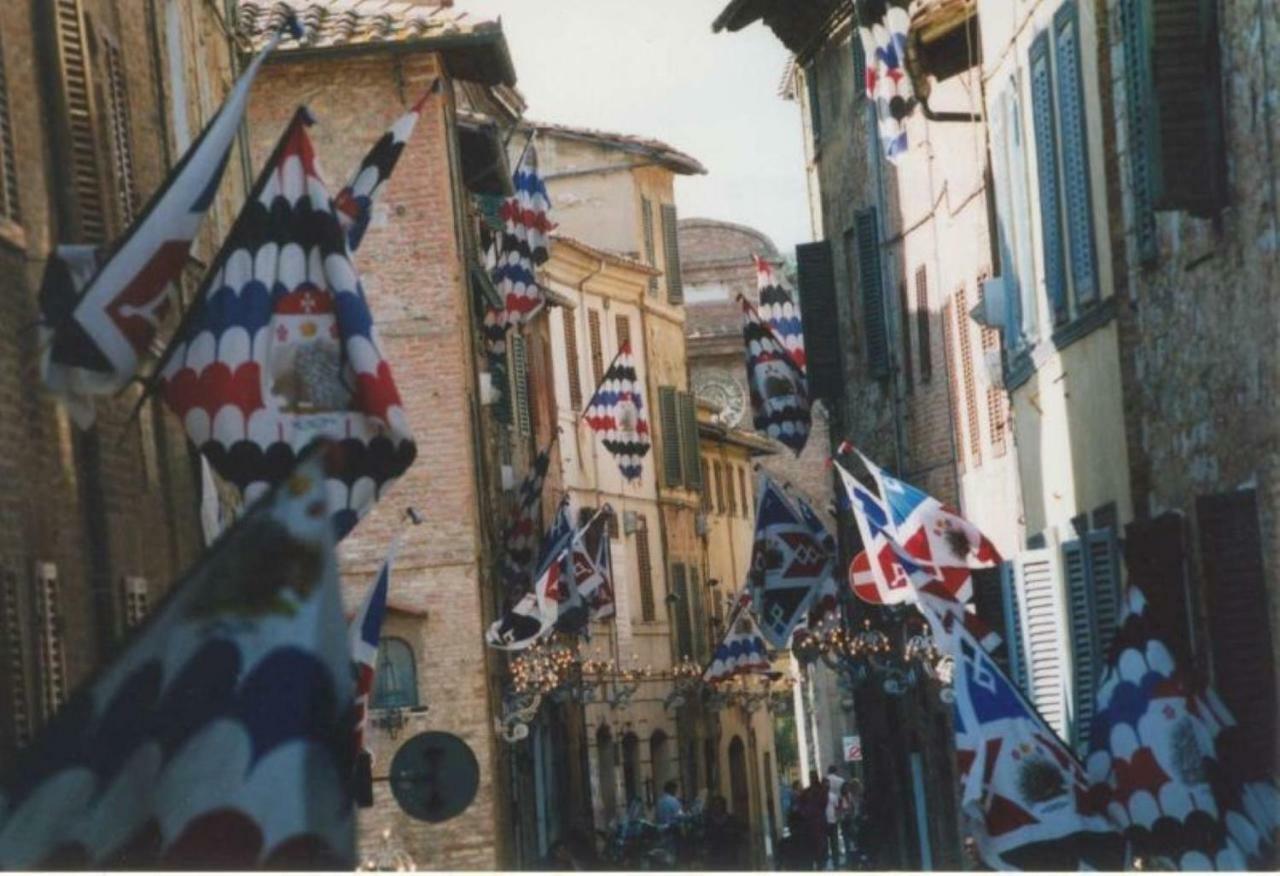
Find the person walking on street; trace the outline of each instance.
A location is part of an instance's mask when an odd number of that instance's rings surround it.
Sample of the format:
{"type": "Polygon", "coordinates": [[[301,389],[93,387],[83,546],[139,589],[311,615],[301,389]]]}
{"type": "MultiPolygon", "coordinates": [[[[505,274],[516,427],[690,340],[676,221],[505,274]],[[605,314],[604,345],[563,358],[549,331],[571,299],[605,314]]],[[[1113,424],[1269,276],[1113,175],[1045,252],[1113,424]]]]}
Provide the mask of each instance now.
{"type": "Polygon", "coordinates": [[[706,859],[706,869],[714,871],[736,871],[746,869],[746,853],[749,847],[747,840],[747,828],[740,820],[728,811],[726,797],[718,794],[710,798],[706,815],[704,841],[706,859]]]}
{"type": "Polygon", "coordinates": [[[844,777],[840,774],[839,767],[833,764],[829,767],[826,782],[828,794],[825,812],[825,841],[832,869],[839,869],[841,865],[839,822],[842,814],[844,777]]]}
{"type": "Polygon", "coordinates": [[[808,869],[823,869],[826,856],[827,838],[826,811],[828,799],[827,785],[815,770],[810,772],[809,784],[800,797],[798,808],[803,840],[807,854],[808,869]]]}
{"type": "Polygon", "coordinates": [[[684,815],[684,809],[676,793],[678,789],[678,783],[673,780],[664,783],[663,792],[659,797],[655,806],[655,823],[660,827],[671,826],[679,816],[684,815]]]}

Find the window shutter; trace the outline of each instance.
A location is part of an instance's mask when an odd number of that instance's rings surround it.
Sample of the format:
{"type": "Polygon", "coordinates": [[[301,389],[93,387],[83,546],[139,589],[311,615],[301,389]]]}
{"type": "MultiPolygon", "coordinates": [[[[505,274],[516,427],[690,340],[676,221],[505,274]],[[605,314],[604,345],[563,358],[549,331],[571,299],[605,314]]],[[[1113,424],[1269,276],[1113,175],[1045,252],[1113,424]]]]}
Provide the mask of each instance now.
{"type": "Polygon", "coordinates": [[[960,391],[960,382],[957,365],[958,355],[955,339],[954,311],[955,303],[952,299],[944,303],[942,314],[944,353],[945,361],[949,363],[948,371],[949,375],[951,406],[949,418],[953,431],[957,467],[960,473],[964,473],[966,458],[962,412],[963,398],[960,391]]]}
{"type": "Polygon", "coordinates": [[[716,461],[713,466],[715,485],[715,510],[717,514],[724,515],[726,506],[724,495],[724,474],[722,462],[716,461]]]}
{"type": "Polygon", "coordinates": [[[0,576],[0,585],[4,590],[0,593],[4,643],[4,668],[6,701],[9,707],[9,739],[13,749],[21,748],[29,742],[34,724],[28,679],[28,640],[19,590],[18,575],[9,569],[4,569],[0,576]]]}
{"type": "Polygon", "coordinates": [[[18,178],[7,77],[4,59],[4,43],[0,39],[0,217],[16,222],[20,221],[20,212],[18,192],[18,178]]]}
{"type": "Polygon", "coordinates": [[[42,677],[43,714],[46,721],[58,710],[65,700],[67,689],[66,663],[57,568],[54,563],[40,562],[36,564],[36,580],[37,614],[39,619],[41,656],[40,666],[42,677]]]}
{"type": "Polygon", "coordinates": [[[912,393],[914,386],[914,369],[911,346],[911,324],[909,308],[909,297],[906,279],[901,277],[898,284],[899,298],[900,359],[906,394],[912,393]]]}
{"type": "Polygon", "coordinates": [[[1095,669],[1095,679],[1100,673],[1101,661],[1105,660],[1117,629],[1121,603],[1121,587],[1117,540],[1114,529],[1107,528],[1091,530],[1086,539],[1087,555],[1095,625],[1097,631],[1099,664],[1095,669]]]}
{"type": "Polygon", "coordinates": [[[1277,733],[1277,691],[1256,493],[1251,489],[1197,498],[1196,511],[1214,686],[1237,720],[1241,749],[1237,756],[1252,768],[1270,775],[1274,770],[1277,733]]]}
{"type": "Polygon", "coordinates": [[[1067,693],[1069,657],[1063,631],[1067,629],[1067,619],[1059,580],[1060,570],[1053,552],[1049,549],[1027,550],[1015,557],[1016,586],[1027,692],[1040,713],[1052,728],[1064,739],[1068,738],[1067,729],[1068,708],[1067,693]]]}
{"type": "MultiPolygon", "coordinates": [[[[615,317],[615,324],[616,342],[619,350],[625,345],[630,343],[631,339],[629,317],[620,314],[615,317]]],[[[637,351],[633,350],[633,354],[637,351]]]]}
{"type": "Polygon", "coordinates": [[[1068,315],[1059,193],[1053,86],[1049,52],[1049,36],[1047,31],[1036,36],[1029,50],[1029,58],[1040,214],[1046,288],[1055,322],[1065,321],[1068,315]]]}
{"type": "Polygon", "coordinates": [[[695,398],[691,393],[683,392],[678,394],[680,427],[681,459],[685,486],[693,490],[701,489],[702,484],[695,398]]]}
{"type": "Polygon", "coordinates": [[[1018,326],[1013,334],[1029,340],[1035,338],[1038,320],[1034,291],[1036,287],[1033,266],[1033,243],[1027,182],[1027,162],[1024,143],[1025,133],[1022,116],[1022,101],[1018,88],[1009,89],[1005,103],[1006,117],[1006,139],[1009,161],[1010,225],[1015,238],[1013,251],[1017,262],[1016,269],[1008,274],[1014,285],[1007,299],[1013,325],[1018,326]]]}
{"type": "Polygon", "coordinates": [[[1127,154],[1134,211],[1134,224],[1139,259],[1143,264],[1154,260],[1158,255],[1152,198],[1153,173],[1158,173],[1159,158],[1155,143],[1154,104],[1148,18],[1149,0],[1119,0],[1124,55],[1127,143],[1127,154]]]}
{"type": "Polygon", "coordinates": [[[1183,209],[1200,216],[1212,215],[1226,202],[1223,133],[1222,87],[1215,0],[1160,0],[1151,4],[1154,111],[1157,120],[1159,161],[1154,204],[1157,209],[1183,209]]]}
{"type": "Polygon", "coordinates": [[[816,144],[820,141],[822,133],[822,120],[820,107],[817,68],[817,64],[811,62],[804,70],[810,114],[812,140],[816,144]]]}
{"type": "Polygon", "coordinates": [[[748,482],[745,468],[739,468],[738,472],[741,497],[741,503],[742,515],[744,518],[749,516],[752,508],[752,498],[748,486],[748,482]]]}
{"type": "Polygon", "coordinates": [[[859,268],[859,279],[862,293],[864,326],[867,348],[868,369],[871,376],[879,378],[887,376],[890,372],[888,336],[880,259],[878,214],[876,208],[872,207],[857,211],[855,222],[859,268]]]}
{"type": "Polygon", "coordinates": [[[603,377],[605,369],[602,341],[601,320],[599,310],[587,309],[590,353],[594,386],[592,390],[598,389],[603,377]]]}
{"type": "Polygon", "coordinates": [[[107,98],[109,105],[109,118],[115,174],[116,192],[122,225],[126,227],[132,224],[138,204],[138,196],[134,165],[133,142],[125,73],[120,48],[112,42],[104,42],[107,80],[107,98]]]}
{"type": "Polygon", "coordinates": [[[149,611],[149,602],[148,583],[146,578],[139,576],[125,576],[122,581],[122,594],[124,606],[124,619],[127,628],[132,628],[140,624],[145,618],[149,611]]]}
{"type": "Polygon", "coordinates": [[[928,297],[926,268],[922,266],[915,273],[917,339],[920,368],[920,379],[923,384],[931,380],[932,363],[930,311],[928,297]]]}
{"type": "Polygon", "coordinates": [[[866,96],[866,58],[865,49],[861,41],[859,29],[855,26],[851,31],[851,48],[854,82],[854,92],[855,100],[866,96]]]}
{"type": "Polygon", "coordinates": [[[844,383],[841,350],[841,324],[837,308],[832,251],[830,241],[797,245],[796,250],[798,281],[798,293],[805,345],[808,388],[813,397],[831,400],[837,399],[841,396],[844,383]]]}
{"type": "Polygon", "coordinates": [[[566,367],[569,391],[570,407],[577,412],[583,408],[583,399],[580,370],[578,342],[576,325],[577,311],[566,308],[560,308],[566,353],[566,367]]]}
{"type": "Polygon", "coordinates": [[[973,353],[971,342],[971,330],[966,288],[962,287],[956,291],[954,308],[958,338],[958,350],[964,394],[964,400],[969,439],[969,446],[974,466],[982,465],[980,421],[973,353]]]}
{"type": "MultiPolygon", "coordinates": [[[[1003,389],[993,383],[988,383],[986,390],[986,410],[990,440],[994,457],[1003,456],[1006,451],[1007,414],[1007,398],[1003,389]]],[[[994,328],[983,326],[980,330],[981,348],[985,359],[994,353],[998,357],[1000,343],[999,332],[994,328]]],[[[983,302],[985,277],[980,277],[977,286],[978,300],[979,306],[983,302]]]]}
{"type": "Polygon", "coordinates": [[[710,488],[711,482],[709,470],[709,463],[704,457],[701,461],[700,472],[702,486],[700,496],[700,507],[705,512],[711,511],[710,492],[710,488]]]}
{"type": "Polygon", "coordinates": [[[647,525],[647,521],[644,515],[637,515],[635,536],[636,540],[636,552],[639,577],[641,609],[641,619],[646,622],[653,622],[655,618],[655,604],[653,587],[651,557],[647,525]]]}
{"type": "Polygon", "coordinates": [[[1191,600],[1187,570],[1187,546],[1185,517],[1175,512],[1168,512],[1152,519],[1135,521],[1125,526],[1124,555],[1129,582],[1142,589],[1152,616],[1179,664],[1190,668],[1195,647],[1195,637],[1189,608],[1191,600]]]}
{"type": "Polygon", "coordinates": [[[105,211],[98,160],[99,147],[95,132],[96,115],[80,0],[53,0],[52,16],[62,109],[66,132],[63,163],[66,168],[68,187],[72,196],[70,236],[81,242],[98,243],[106,240],[105,211]]]}
{"type": "MultiPolygon", "coordinates": [[[[655,234],[653,209],[651,201],[647,198],[641,198],[642,215],[642,226],[645,263],[656,268],[655,234]]],[[[658,286],[656,276],[651,276],[648,281],[648,291],[650,295],[656,295],[658,286]]]]}
{"type": "Polygon", "coordinates": [[[1024,631],[1022,627],[1020,601],[1018,595],[1017,559],[1003,562],[1000,567],[1003,622],[1006,633],[1004,637],[1010,678],[1025,692],[1029,690],[1023,642],[1024,631]]]}
{"type": "Polygon", "coordinates": [[[1080,59],[1078,12],[1075,0],[1067,0],[1054,15],[1058,107],[1062,145],[1062,164],[1069,236],[1068,240],[1071,265],[1071,276],[1075,302],[1078,307],[1088,305],[1098,298],[1095,243],[1093,233],[1087,133],[1080,59]]]}
{"type": "Polygon", "coordinates": [[[509,336],[509,343],[511,351],[511,378],[515,425],[521,434],[530,434],[532,426],[529,404],[528,383],[528,363],[526,341],[524,337],[512,331],[509,336]]]}
{"type": "Polygon", "coordinates": [[[664,269],[667,281],[668,302],[672,304],[682,304],[684,299],[678,240],[678,227],[677,212],[674,205],[661,204],[661,217],[664,248],[664,269]]]}
{"type": "Polygon", "coordinates": [[[663,485],[669,487],[679,487],[682,482],[682,475],[678,405],[676,390],[672,387],[659,387],[659,405],[663,466],[663,485]]]}
{"type": "Polygon", "coordinates": [[[682,564],[676,563],[671,566],[672,591],[676,597],[675,612],[678,659],[692,656],[692,639],[690,618],[691,608],[686,577],[686,567],[682,564]]]}
{"type": "Polygon", "coordinates": [[[1068,628],[1072,670],[1071,700],[1069,706],[1071,734],[1068,741],[1079,751],[1087,745],[1089,727],[1093,713],[1096,690],[1095,671],[1099,661],[1097,646],[1098,641],[1085,547],[1079,539],[1062,544],[1063,570],[1066,587],[1069,624],[1068,628]]]}

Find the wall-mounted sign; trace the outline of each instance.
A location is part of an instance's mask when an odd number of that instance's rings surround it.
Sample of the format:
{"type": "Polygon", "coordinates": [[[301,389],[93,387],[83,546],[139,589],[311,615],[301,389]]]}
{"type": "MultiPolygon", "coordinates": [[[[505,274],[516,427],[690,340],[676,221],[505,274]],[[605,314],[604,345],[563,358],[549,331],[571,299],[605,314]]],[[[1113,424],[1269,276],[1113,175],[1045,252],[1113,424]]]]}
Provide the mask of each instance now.
{"type": "Polygon", "coordinates": [[[463,740],[452,734],[441,732],[424,732],[411,738],[396,752],[390,768],[389,783],[397,803],[410,817],[429,822],[442,822],[461,814],[475,798],[479,781],[479,766],[473,751],[463,740]]]}
{"type": "Polygon", "coordinates": [[[843,735],[843,744],[844,758],[845,762],[862,762],[863,756],[860,735],[843,735]]]}

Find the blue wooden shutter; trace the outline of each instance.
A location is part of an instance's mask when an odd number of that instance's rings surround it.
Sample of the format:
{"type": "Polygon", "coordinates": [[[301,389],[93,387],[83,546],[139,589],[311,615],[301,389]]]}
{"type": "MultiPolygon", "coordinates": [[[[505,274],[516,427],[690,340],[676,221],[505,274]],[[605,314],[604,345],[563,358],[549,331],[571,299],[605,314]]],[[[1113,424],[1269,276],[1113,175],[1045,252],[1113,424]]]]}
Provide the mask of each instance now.
{"type": "Polygon", "coordinates": [[[1098,664],[1097,633],[1094,620],[1094,607],[1085,548],[1081,540],[1073,540],[1062,544],[1063,573],[1065,581],[1068,613],[1068,628],[1072,670],[1071,675],[1071,694],[1069,710],[1070,743],[1080,751],[1088,740],[1088,730],[1094,710],[1095,691],[1095,668],[1098,664]]]}
{"type": "Polygon", "coordinates": [[[1054,16],[1058,109],[1062,146],[1063,194],[1067,213],[1068,245],[1071,278],[1076,306],[1082,307],[1097,301],[1096,250],[1093,233],[1087,133],[1080,59],[1078,11],[1075,2],[1067,2],[1060,7],[1054,16]]]}
{"type": "Polygon", "coordinates": [[[864,328],[867,351],[868,371],[872,377],[885,377],[890,373],[888,335],[880,259],[878,214],[875,206],[858,211],[855,216],[855,229],[858,253],[859,282],[862,294],[864,328]]]}
{"type": "Polygon", "coordinates": [[[1115,531],[1109,528],[1091,530],[1086,539],[1088,565],[1098,646],[1098,663],[1095,667],[1095,674],[1100,673],[1101,663],[1106,657],[1115,634],[1119,618],[1121,601],[1121,586],[1119,560],[1119,546],[1115,531]]]}
{"type": "Polygon", "coordinates": [[[1033,243],[1027,175],[1028,171],[1025,143],[1025,130],[1022,114],[1024,104],[1019,90],[1015,85],[1006,96],[1006,131],[1008,150],[1012,225],[1016,238],[1015,249],[1018,266],[1017,277],[1017,311],[1020,322],[1019,334],[1029,343],[1033,343],[1038,333],[1038,310],[1036,306],[1033,243]]]}
{"type": "Polygon", "coordinates": [[[1148,0],[1121,0],[1120,7],[1124,55],[1127,145],[1127,155],[1130,172],[1130,185],[1134,207],[1134,222],[1138,259],[1144,263],[1154,260],[1158,253],[1152,199],[1152,178],[1158,164],[1158,155],[1153,147],[1155,140],[1154,97],[1151,79],[1151,60],[1149,39],[1148,0]]]}
{"type": "Polygon", "coordinates": [[[808,387],[813,398],[838,399],[844,387],[841,350],[842,333],[835,294],[834,268],[830,243],[826,241],[796,246],[799,302],[802,320],[807,366],[808,387]]]}
{"type": "Polygon", "coordinates": [[[1032,43],[1029,53],[1032,105],[1037,163],[1037,175],[1046,289],[1055,322],[1065,321],[1068,315],[1058,178],[1058,170],[1052,74],[1047,33],[1041,33],[1032,43]]]}
{"type": "Polygon", "coordinates": [[[1008,662],[1009,676],[1024,692],[1028,692],[1028,684],[1023,643],[1023,630],[1021,620],[1021,611],[1017,584],[1016,561],[1006,561],[1000,566],[1002,595],[1002,607],[1005,632],[1005,644],[1008,662]]]}

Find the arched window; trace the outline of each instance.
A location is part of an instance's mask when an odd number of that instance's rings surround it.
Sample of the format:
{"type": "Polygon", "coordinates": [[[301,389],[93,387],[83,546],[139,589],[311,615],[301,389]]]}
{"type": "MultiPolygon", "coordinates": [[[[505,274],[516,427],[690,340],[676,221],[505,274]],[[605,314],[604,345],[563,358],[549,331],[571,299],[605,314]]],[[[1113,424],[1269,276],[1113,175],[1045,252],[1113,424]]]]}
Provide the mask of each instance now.
{"type": "Polygon", "coordinates": [[[371,708],[411,708],[419,705],[414,655],[411,646],[402,639],[394,637],[384,637],[379,645],[377,667],[371,708]]]}

